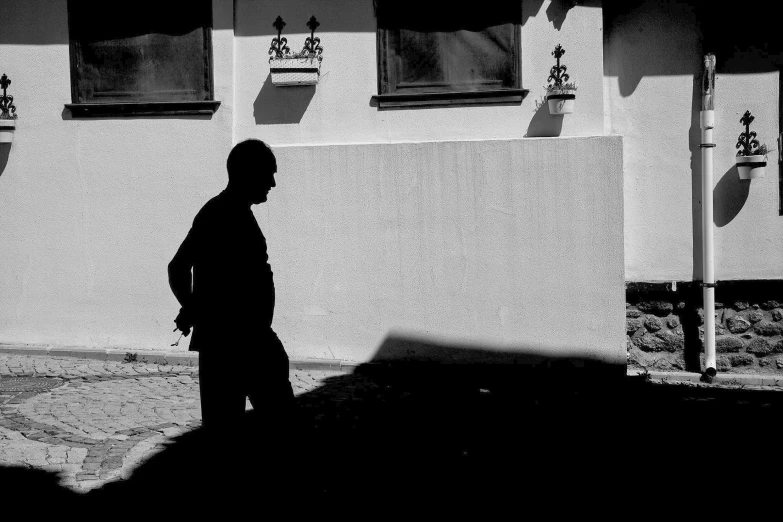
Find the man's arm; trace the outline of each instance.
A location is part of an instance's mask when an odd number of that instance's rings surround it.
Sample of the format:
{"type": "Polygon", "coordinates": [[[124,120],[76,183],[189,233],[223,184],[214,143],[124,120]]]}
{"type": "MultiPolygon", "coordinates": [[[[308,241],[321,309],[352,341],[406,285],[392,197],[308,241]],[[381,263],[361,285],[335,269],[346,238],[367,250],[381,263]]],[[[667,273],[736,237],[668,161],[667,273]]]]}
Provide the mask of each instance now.
{"type": "Polygon", "coordinates": [[[170,288],[181,306],[180,312],[175,321],[176,326],[187,336],[193,324],[193,314],[192,270],[195,254],[195,241],[193,229],[191,229],[168,266],[168,272],[170,288]]]}

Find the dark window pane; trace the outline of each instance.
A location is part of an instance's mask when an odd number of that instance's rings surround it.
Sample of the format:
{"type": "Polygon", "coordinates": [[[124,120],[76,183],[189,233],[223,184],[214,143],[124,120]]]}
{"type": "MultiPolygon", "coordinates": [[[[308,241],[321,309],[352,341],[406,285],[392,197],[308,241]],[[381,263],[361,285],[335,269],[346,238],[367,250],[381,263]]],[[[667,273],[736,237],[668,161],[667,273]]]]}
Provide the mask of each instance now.
{"type": "Polygon", "coordinates": [[[378,0],[379,45],[381,53],[379,76],[380,93],[409,93],[514,89],[519,87],[519,57],[517,32],[521,21],[521,3],[502,0],[482,2],[481,8],[455,8],[455,4],[437,1],[424,4],[408,0],[378,0]]]}
{"type": "Polygon", "coordinates": [[[212,99],[211,88],[208,31],[211,24],[211,3],[207,0],[168,0],[164,3],[145,0],[130,2],[109,2],[90,0],[70,0],[69,15],[75,78],[74,101],[83,103],[157,101],[191,101],[212,99]]]}
{"type": "Polygon", "coordinates": [[[396,89],[438,87],[447,86],[454,90],[473,90],[490,87],[501,88],[515,88],[515,71],[512,47],[514,43],[514,27],[510,24],[488,28],[480,32],[462,30],[450,32],[418,32],[407,30],[401,30],[398,50],[400,69],[396,89]]]}

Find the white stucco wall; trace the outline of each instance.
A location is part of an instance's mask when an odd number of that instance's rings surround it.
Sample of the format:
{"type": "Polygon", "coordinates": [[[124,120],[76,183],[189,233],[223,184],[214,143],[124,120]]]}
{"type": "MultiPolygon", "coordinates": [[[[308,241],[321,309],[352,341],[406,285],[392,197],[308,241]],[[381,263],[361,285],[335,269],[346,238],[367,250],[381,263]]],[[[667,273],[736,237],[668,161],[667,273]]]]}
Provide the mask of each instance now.
{"type": "Polygon", "coordinates": [[[62,106],[71,101],[66,2],[8,0],[0,5],[0,19],[18,21],[13,32],[0,34],[0,64],[12,79],[20,120],[0,180],[0,342],[169,350],[178,306],[167,286],[166,267],[200,206],[225,186],[225,159],[233,143],[254,136],[273,144],[279,159],[278,185],[267,204],[254,209],[268,240],[278,292],[275,326],[292,356],[369,360],[390,334],[520,353],[581,357],[624,363],[622,139],[602,136],[522,139],[534,118],[533,102],[541,96],[552,61],[550,51],[559,42],[567,49],[565,64],[580,87],[577,112],[563,119],[562,136],[601,134],[604,128],[600,9],[580,6],[565,12],[549,2],[526,2],[526,20],[523,30],[523,84],[532,92],[521,106],[378,111],[369,101],[376,92],[375,24],[371,1],[339,0],[325,9],[321,2],[237,2],[214,0],[215,29],[213,33],[216,98],[223,103],[212,118],[120,118],[71,120],[62,106]],[[321,83],[314,89],[277,89],[267,83],[271,22],[280,13],[289,23],[286,34],[293,47],[306,36],[291,29],[316,13],[325,52],[321,83]]]}
{"type": "Polygon", "coordinates": [[[178,306],[168,287],[166,267],[200,205],[225,185],[225,158],[232,145],[233,69],[232,1],[214,0],[214,16],[217,29],[213,34],[216,99],[224,102],[212,118],[150,118],[70,119],[63,105],[71,102],[71,92],[66,0],[10,0],[0,3],[0,19],[5,20],[0,40],[0,68],[13,80],[9,93],[14,94],[19,118],[13,144],[3,152],[8,158],[0,176],[0,342],[167,349],[176,337],[171,331],[178,306]]]}
{"type": "Polygon", "coordinates": [[[521,105],[457,107],[380,111],[371,105],[371,98],[377,91],[376,22],[372,0],[334,0],[326,4],[315,0],[272,0],[264,2],[237,0],[236,130],[238,139],[257,137],[273,144],[367,143],[397,141],[521,138],[527,134],[532,122],[532,135],[553,131],[555,119],[549,116],[546,106],[536,117],[535,102],[542,99],[550,68],[556,63],[550,53],[559,42],[567,50],[563,60],[572,79],[579,87],[576,112],[563,118],[559,136],[603,134],[602,20],[600,8],[578,6],[566,12],[561,3],[538,0],[523,2],[522,53],[522,87],[531,90],[521,105]],[[283,32],[292,51],[301,49],[309,32],[306,23],[313,14],[322,23],[316,33],[324,50],[319,84],[315,87],[277,88],[270,84],[268,59],[271,40],[277,34],[272,24],[278,14],[288,23],[283,32]]]}
{"type": "Polygon", "coordinates": [[[292,355],[367,361],[386,336],[395,335],[523,353],[583,357],[624,364],[624,322],[625,300],[623,276],[621,138],[593,137],[330,146],[284,146],[276,149],[279,160],[278,186],[255,212],[267,237],[278,293],[275,327],[292,355]]]}
{"type": "MultiPolygon", "coordinates": [[[[701,279],[701,189],[699,112],[702,65],[701,23],[692,7],[685,3],[642,1],[622,16],[607,22],[605,60],[609,132],[624,136],[626,278],[631,282],[701,279]]],[[[716,105],[714,139],[718,147],[714,148],[715,274],[717,279],[778,279],[783,277],[783,217],[779,216],[778,133],[779,76],[777,72],[729,73],[748,56],[719,57],[724,69],[718,68],[716,78],[716,105]],[[747,109],[757,117],[751,127],[770,148],[766,179],[740,182],[734,164],[736,138],[744,129],[738,121],[747,109]]]]}

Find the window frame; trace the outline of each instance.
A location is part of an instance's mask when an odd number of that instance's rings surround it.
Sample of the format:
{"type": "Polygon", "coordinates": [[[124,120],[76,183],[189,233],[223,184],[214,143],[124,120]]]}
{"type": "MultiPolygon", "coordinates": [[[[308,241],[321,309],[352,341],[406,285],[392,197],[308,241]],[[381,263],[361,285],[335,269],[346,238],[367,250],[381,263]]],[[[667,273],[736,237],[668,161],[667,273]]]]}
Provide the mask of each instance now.
{"type": "Polygon", "coordinates": [[[122,102],[115,101],[99,102],[89,102],[80,100],[79,89],[82,80],[80,65],[82,42],[74,36],[72,12],[69,8],[68,13],[71,95],[72,103],[65,104],[65,108],[69,110],[73,117],[154,116],[210,116],[215,113],[222,102],[215,100],[212,40],[213,14],[210,8],[207,23],[203,28],[203,58],[205,62],[205,84],[208,92],[206,100],[122,102]]]}
{"type": "MultiPolygon", "coordinates": [[[[414,107],[441,106],[459,106],[483,104],[502,105],[520,105],[530,90],[522,88],[521,37],[521,23],[513,23],[514,28],[513,45],[513,65],[515,69],[515,88],[486,89],[473,91],[451,91],[435,90],[427,92],[422,91],[405,93],[395,92],[390,92],[389,73],[389,43],[390,33],[400,30],[383,28],[378,24],[376,28],[377,80],[377,94],[372,96],[373,103],[380,109],[414,107]]],[[[377,7],[376,9],[376,24],[377,22],[377,7]]]]}

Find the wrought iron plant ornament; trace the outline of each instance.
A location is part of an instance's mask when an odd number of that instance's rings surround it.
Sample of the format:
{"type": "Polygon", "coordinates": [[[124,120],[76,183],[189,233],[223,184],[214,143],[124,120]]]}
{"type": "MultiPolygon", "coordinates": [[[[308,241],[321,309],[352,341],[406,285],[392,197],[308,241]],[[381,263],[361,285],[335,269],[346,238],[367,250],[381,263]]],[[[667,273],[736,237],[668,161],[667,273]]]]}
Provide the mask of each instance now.
{"type": "Polygon", "coordinates": [[[281,58],[291,51],[287,45],[287,39],[281,36],[282,29],[286,24],[280,16],[278,16],[272,25],[278,30],[278,36],[272,40],[272,43],[268,54],[272,55],[274,52],[274,56],[270,58],[281,58]]]}
{"type": "Polygon", "coordinates": [[[748,156],[758,154],[756,150],[759,146],[759,142],[756,138],[756,132],[748,130],[750,123],[754,121],[755,117],[751,115],[750,111],[746,111],[740,121],[745,127],[745,131],[739,135],[736,147],[738,149],[737,156],[748,156]]]}
{"type": "Polygon", "coordinates": [[[5,73],[0,78],[0,87],[3,91],[2,96],[0,96],[0,119],[16,119],[16,108],[13,103],[13,96],[7,94],[7,88],[12,83],[5,73]]]}
{"type": "Polygon", "coordinates": [[[564,65],[560,65],[560,58],[564,55],[565,51],[559,43],[551,54],[556,58],[556,65],[552,67],[547,81],[553,81],[555,87],[560,87],[563,83],[568,81],[569,77],[566,73],[567,67],[564,65]]]}
{"type": "Polygon", "coordinates": [[[320,44],[320,38],[314,37],[314,31],[321,24],[316,20],[315,16],[312,16],[306,25],[311,29],[311,36],[306,39],[302,53],[303,54],[314,55],[320,60],[322,59],[321,54],[323,50],[320,44]]]}

